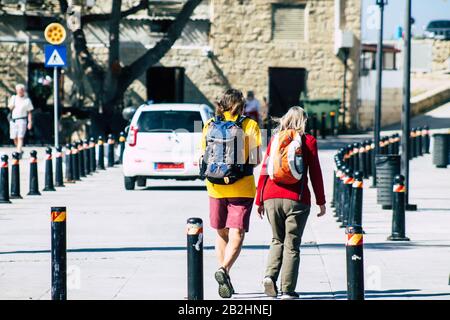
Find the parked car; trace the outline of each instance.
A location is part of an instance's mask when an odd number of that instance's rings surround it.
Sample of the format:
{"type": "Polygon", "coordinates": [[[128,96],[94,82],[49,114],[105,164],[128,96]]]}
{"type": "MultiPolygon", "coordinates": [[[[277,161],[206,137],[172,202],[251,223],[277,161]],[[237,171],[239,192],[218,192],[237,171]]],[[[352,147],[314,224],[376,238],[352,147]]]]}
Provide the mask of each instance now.
{"type": "Polygon", "coordinates": [[[146,186],[146,179],[163,179],[194,180],[199,177],[199,161],[201,150],[201,138],[203,124],[214,115],[213,108],[203,104],[153,104],[140,106],[136,111],[130,123],[123,158],[123,169],[125,190],[134,190],[136,182],[140,186],[146,186]]]}
{"type": "Polygon", "coordinates": [[[450,38],[450,20],[435,20],[430,22],[429,22],[424,33],[425,36],[429,38],[440,39],[449,40],[450,38]]]}

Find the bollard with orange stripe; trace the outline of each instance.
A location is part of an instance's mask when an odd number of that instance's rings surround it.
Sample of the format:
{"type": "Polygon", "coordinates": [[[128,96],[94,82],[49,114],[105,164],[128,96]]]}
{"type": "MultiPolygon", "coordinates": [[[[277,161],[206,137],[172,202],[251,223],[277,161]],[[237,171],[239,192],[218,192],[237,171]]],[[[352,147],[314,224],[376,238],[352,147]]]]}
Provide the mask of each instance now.
{"type": "Polygon", "coordinates": [[[39,191],[38,182],[38,171],[37,162],[38,164],[37,156],[37,152],[33,149],[30,153],[30,166],[29,187],[29,191],[27,195],[42,195],[39,191]]]}
{"type": "Polygon", "coordinates": [[[52,275],[51,298],[53,300],[67,300],[67,276],[66,229],[66,207],[51,207],[51,263],[52,275]]]}
{"type": "Polygon", "coordinates": [[[346,169],[345,174],[345,178],[343,182],[344,184],[343,206],[342,221],[340,228],[345,228],[348,224],[350,216],[350,212],[351,208],[350,206],[352,191],[352,186],[354,181],[352,169],[346,169]]]}
{"type": "Polygon", "coordinates": [[[358,225],[362,226],[362,212],[363,190],[363,176],[362,172],[358,171],[354,174],[354,181],[352,185],[352,189],[350,205],[351,208],[350,211],[349,225],[358,225]]]}
{"type": "Polygon", "coordinates": [[[360,169],[359,153],[360,147],[360,143],[357,143],[357,142],[353,144],[353,152],[352,150],[353,156],[353,171],[359,171],[360,169]]]}
{"type": "Polygon", "coordinates": [[[103,170],[105,170],[104,157],[104,146],[103,137],[101,136],[99,136],[97,141],[98,153],[97,165],[98,169],[103,170]]]}
{"type": "Polygon", "coordinates": [[[409,241],[405,234],[405,208],[406,210],[405,201],[405,196],[406,188],[404,183],[405,179],[403,175],[398,175],[394,177],[393,194],[393,208],[392,227],[392,231],[391,236],[388,237],[388,240],[393,241],[409,241]]]}
{"type": "Polygon", "coordinates": [[[71,160],[72,176],[74,181],[80,181],[81,179],[80,180],[78,157],[78,150],[75,142],[72,144],[71,145],[71,160]]]}
{"type": "Polygon", "coordinates": [[[425,154],[429,154],[430,152],[430,141],[429,128],[426,124],[422,129],[422,153],[425,154]]]}
{"type": "Polygon", "coordinates": [[[114,154],[115,140],[113,135],[111,134],[108,135],[107,146],[107,166],[110,167],[114,167],[115,159],[114,154]]]}
{"type": "Polygon", "coordinates": [[[203,229],[203,221],[199,218],[189,218],[187,221],[187,270],[188,300],[203,300],[203,229]]]}
{"type": "Polygon", "coordinates": [[[12,155],[11,172],[11,191],[10,198],[13,199],[22,199],[20,192],[20,155],[18,152],[14,152],[12,155]]]}
{"type": "Polygon", "coordinates": [[[86,176],[91,174],[90,157],[89,142],[86,138],[83,142],[83,147],[84,153],[83,151],[84,159],[84,168],[86,176]]]}
{"type": "Polygon", "coordinates": [[[95,138],[93,137],[91,137],[89,141],[89,145],[90,163],[90,171],[91,173],[95,173],[96,169],[96,147],[95,138]]]}
{"type": "Polygon", "coordinates": [[[412,159],[416,157],[417,155],[416,156],[415,140],[416,142],[415,128],[412,128],[410,132],[410,141],[409,139],[410,147],[410,159],[412,159]]]}
{"type": "Polygon", "coordinates": [[[120,149],[119,164],[122,164],[123,162],[123,154],[125,149],[125,145],[126,139],[125,134],[124,132],[120,132],[119,143],[120,149]]]}
{"type": "Polygon", "coordinates": [[[70,144],[66,144],[65,149],[65,171],[66,183],[75,183],[73,176],[72,159],[72,155],[71,146],[70,144]]]}
{"type": "Polygon", "coordinates": [[[370,140],[366,140],[365,142],[366,156],[366,173],[365,178],[368,178],[372,176],[372,155],[371,142],[370,140]]]}
{"type": "Polygon", "coordinates": [[[63,176],[63,156],[62,149],[61,145],[56,147],[55,164],[55,186],[58,187],[64,187],[63,176]]]}
{"type": "Polygon", "coordinates": [[[8,156],[6,155],[2,155],[1,158],[0,179],[0,203],[11,203],[9,196],[9,187],[8,166],[8,156]]]}
{"type": "Polygon", "coordinates": [[[78,157],[79,157],[78,161],[79,165],[79,169],[80,177],[86,177],[85,169],[84,156],[84,152],[83,141],[81,140],[77,142],[78,157]]]}
{"type": "Polygon", "coordinates": [[[45,186],[43,190],[44,191],[57,191],[54,187],[53,177],[52,156],[52,150],[49,146],[45,152],[46,152],[45,169],[45,186]]]}
{"type": "Polygon", "coordinates": [[[423,140],[422,132],[422,128],[418,127],[416,130],[416,146],[417,150],[416,152],[418,156],[422,156],[423,154],[422,148],[423,140]]]}
{"type": "Polygon", "coordinates": [[[330,123],[331,133],[333,136],[337,136],[336,123],[336,112],[332,111],[329,113],[330,117],[330,123]]]}
{"type": "Polygon", "coordinates": [[[347,300],[364,300],[364,268],[363,245],[363,231],[361,225],[351,225],[346,227],[346,258],[347,280],[347,300]]]}
{"type": "Polygon", "coordinates": [[[337,211],[337,222],[342,222],[343,220],[343,216],[345,200],[344,196],[345,192],[345,186],[344,182],[346,178],[346,174],[345,173],[347,169],[347,165],[342,165],[340,168],[340,177],[338,185],[338,192],[339,196],[338,201],[338,206],[336,207],[337,211]]]}

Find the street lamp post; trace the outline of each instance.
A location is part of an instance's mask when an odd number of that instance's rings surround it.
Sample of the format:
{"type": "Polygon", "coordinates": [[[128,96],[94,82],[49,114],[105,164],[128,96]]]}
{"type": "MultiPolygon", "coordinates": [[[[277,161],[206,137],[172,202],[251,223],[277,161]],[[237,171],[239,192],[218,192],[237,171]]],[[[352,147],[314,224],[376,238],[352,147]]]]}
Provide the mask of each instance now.
{"type": "Polygon", "coordinates": [[[405,198],[406,210],[413,211],[417,210],[417,206],[409,203],[409,158],[408,156],[410,147],[408,141],[410,133],[410,80],[411,58],[411,0],[406,0],[405,30],[404,41],[404,75],[403,92],[402,125],[402,142],[401,165],[401,170],[402,174],[405,178],[405,185],[406,189],[405,198]]]}
{"type": "Polygon", "coordinates": [[[375,108],[374,131],[374,142],[375,146],[374,155],[372,161],[373,176],[372,187],[376,187],[376,179],[377,175],[376,170],[376,162],[375,164],[376,155],[379,154],[380,131],[381,123],[381,109],[382,87],[382,79],[383,57],[383,30],[384,10],[384,6],[387,5],[388,0],[376,0],[376,4],[380,7],[380,22],[379,35],[377,49],[377,58],[376,62],[377,74],[376,72],[377,78],[376,93],[375,108]]]}

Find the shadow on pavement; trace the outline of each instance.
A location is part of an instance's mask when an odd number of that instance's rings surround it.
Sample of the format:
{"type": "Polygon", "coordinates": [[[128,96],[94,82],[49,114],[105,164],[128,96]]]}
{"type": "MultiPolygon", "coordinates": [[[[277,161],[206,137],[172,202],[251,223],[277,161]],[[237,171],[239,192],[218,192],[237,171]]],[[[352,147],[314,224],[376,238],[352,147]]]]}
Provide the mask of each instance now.
{"type": "Polygon", "coordinates": [[[206,186],[149,186],[143,189],[140,189],[140,191],[206,191],[206,186]]]}
{"type": "MultiPolygon", "coordinates": [[[[185,251],[187,250],[185,246],[157,246],[155,247],[129,247],[107,248],[83,248],[69,249],[66,251],[72,253],[97,252],[135,252],[158,251],[185,251]]],[[[365,243],[363,248],[374,250],[392,250],[413,249],[418,247],[433,248],[450,248],[450,245],[441,244],[420,244],[412,242],[395,242],[391,243],[385,242],[387,243],[365,243]]],[[[301,245],[301,248],[323,248],[345,250],[345,243],[330,243],[328,244],[307,244],[301,245]]],[[[0,255],[17,254],[37,254],[50,253],[50,250],[19,250],[15,251],[8,251],[0,252],[0,255]]],[[[244,245],[242,249],[245,250],[269,250],[270,246],[268,245],[244,245]]],[[[214,246],[204,246],[204,250],[215,250],[214,246]]]]}

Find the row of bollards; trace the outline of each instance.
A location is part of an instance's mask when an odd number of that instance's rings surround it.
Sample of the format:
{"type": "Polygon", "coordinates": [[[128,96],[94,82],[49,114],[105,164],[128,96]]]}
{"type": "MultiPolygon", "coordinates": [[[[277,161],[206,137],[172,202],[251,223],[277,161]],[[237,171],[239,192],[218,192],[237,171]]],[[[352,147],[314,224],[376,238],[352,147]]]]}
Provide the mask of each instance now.
{"type": "MultiPolygon", "coordinates": [[[[105,170],[105,155],[103,139],[101,136],[96,140],[92,137],[88,140],[81,141],[66,145],[64,153],[61,146],[56,147],[55,164],[55,169],[53,172],[53,161],[52,148],[48,147],[45,151],[46,155],[45,160],[45,185],[43,191],[49,192],[56,191],[55,187],[65,187],[64,183],[74,183],[96,172],[97,168],[100,170],[105,170]],[[63,163],[65,166],[65,182],[63,172],[63,163]]],[[[0,189],[0,203],[11,203],[10,199],[21,199],[20,172],[20,158],[19,153],[15,152],[12,154],[11,175],[11,187],[8,186],[9,180],[9,165],[8,161],[9,157],[6,155],[1,156],[0,189]]],[[[29,183],[29,189],[28,196],[37,196],[41,195],[39,188],[37,151],[33,149],[30,153],[29,167],[30,168],[29,183]]],[[[115,159],[115,140],[112,134],[108,136],[107,151],[107,163],[108,167],[113,167],[117,163],[121,163],[125,146],[125,138],[123,132],[121,132],[119,145],[120,155],[118,160],[115,159]]]]}
{"type": "MultiPolygon", "coordinates": [[[[64,154],[61,147],[56,147],[55,183],[53,183],[52,156],[52,148],[46,148],[45,191],[55,191],[55,186],[64,188],[63,173],[63,157],[65,153],[66,175],[66,182],[72,183],[95,172],[97,167],[104,170],[104,149],[103,140],[100,136],[96,143],[94,138],[78,143],[66,145],[66,150],[64,154]],[[98,157],[96,155],[96,145],[98,157]]],[[[67,267],[66,222],[67,212],[66,207],[51,207],[51,300],[67,300],[67,267]]],[[[191,294],[195,299],[203,299],[203,266],[202,222],[194,219],[191,224],[199,228],[191,228],[188,234],[192,237],[191,242],[197,255],[192,258],[195,264],[200,258],[201,264],[197,264],[192,272],[197,273],[201,270],[201,277],[198,273],[193,290],[191,294]]],[[[30,154],[30,193],[38,194],[37,167],[37,152],[33,150],[30,154]]],[[[20,197],[19,162],[18,153],[13,153],[13,172],[17,180],[11,190],[20,197]]],[[[108,167],[113,167],[115,163],[113,136],[109,136],[107,145],[108,167]]],[[[8,181],[7,158],[5,154],[2,158],[2,169],[0,173],[2,182],[8,181]]],[[[120,158],[118,162],[121,163],[126,140],[121,132],[120,158]]],[[[8,192],[3,190],[4,183],[0,183],[0,193],[8,200],[8,192]]]]}
{"type": "MultiPolygon", "coordinates": [[[[349,300],[364,300],[363,236],[364,232],[362,226],[363,180],[373,177],[373,165],[375,158],[375,146],[372,140],[366,140],[360,143],[354,143],[340,149],[334,158],[333,187],[333,193],[331,205],[335,212],[334,216],[340,228],[345,228],[346,236],[347,294],[349,300]]],[[[405,193],[406,189],[403,176],[396,174],[390,185],[392,202],[390,207],[393,211],[391,235],[387,239],[393,241],[408,241],[405,230],[405,193]]],[[[428,126],[421,128],[413,128],[408,139],[411,149],[411,158],[429,153],[430,139],[428,126]]],[[[379,147],[380,155],[399,155],[401,139],[399,133],[394,135],[381,137],[379,147]]]]}
{"type": "Polygon", "coordinates": [[[337,136],[338,132],[336,114],[337,113],[333,111],[328,113],[328,117],[326,112],[321,112],[320,117],[319,126],[318,123],[318,116],[315,112],[311,114],[311,119],[308,123],[309,130],[316,139],[319,134],[322,139],[326,139],[327,135],[337,136]],[[329,119],[329,123],[327,126],[327,117],[329,119]]]}

